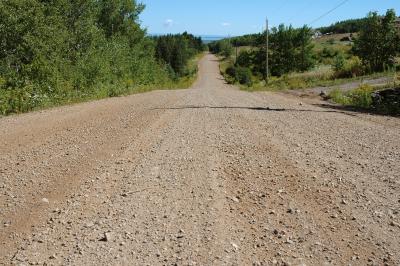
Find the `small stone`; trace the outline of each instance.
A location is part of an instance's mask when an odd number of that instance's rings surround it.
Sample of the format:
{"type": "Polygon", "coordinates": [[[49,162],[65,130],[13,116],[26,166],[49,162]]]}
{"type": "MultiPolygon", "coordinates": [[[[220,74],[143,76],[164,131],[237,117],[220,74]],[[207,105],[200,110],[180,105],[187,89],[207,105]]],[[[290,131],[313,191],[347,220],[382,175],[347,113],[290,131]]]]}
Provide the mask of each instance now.
{"type": "Polygon", "coordinates": [[[237,203],[241,202],[240,201],[237,197],[233,197],[232,200],[237,203]]]}
{"type": "Polygon", "coordinates": [[[94,223],[92,222],[87,222],[85,225],[86,228],[89,228],[94,226],[94,223]]]}
{"type": "Polygon", "coordinates": [[[42,201],[44,203],[49,203],[49,200],[46,198],[42,198],[41,202],[42,201]]]}
{"type": "Polygon", "coordinates": [[[104,237],[99,240],[100,241],[106,242],[110,242],[113,241],[114,237],[114,234],[111,232],[106,232],[105,234],[104,232],[104,237]]]}
{"type": "Polygon", "coordinates": [[[231,242],[231,244],[235,250],[236,252],[239,248],[238,245],[233,242],[231,242]]]}

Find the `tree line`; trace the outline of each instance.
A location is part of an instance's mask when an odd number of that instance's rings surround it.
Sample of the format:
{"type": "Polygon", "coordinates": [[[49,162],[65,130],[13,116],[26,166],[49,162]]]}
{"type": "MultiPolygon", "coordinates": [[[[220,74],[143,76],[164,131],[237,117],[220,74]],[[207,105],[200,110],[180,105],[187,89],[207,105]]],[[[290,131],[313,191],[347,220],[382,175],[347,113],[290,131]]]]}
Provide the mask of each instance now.
{"type": "MultiPolygon", "coordinates": [[[[118,95],[140,86],[161,86],[175,79],[175,73],[183,76],[182,65],[195,52],[186,52],[193,48],[192,37],[185,33],[183,37],[176,37],[172,50],[184,47],[184,60],[178,63],[167,58],[160,52],[158,41],[149,37],[139,23],[139,16],[145,7],[134,0],[56,0],[52,1],[36,0],[2,0],[0,4],[0,114],[27,111],[39,106],[54,105],[83,99],[98,98],[118,95]]],[[[196,38],[196,45],[200,45],[196,38]]]]}
{"type": "Polygon", "coordinates": [[[361,18],[359,19],[351,19],[338,22],[326,27],[317,28],[317,30],[324,34],[331,33],[335,34],[350,33],[355,33],[361,31],[365,24],[367,20],[366,18],[361,18]]]}
{"type": "MultiPolygon", "coordinates": [[[[312,33],[312,29],[306,26],[296,29],[291,26],[286,26],[282,23],[280,26],[272,28],[269,33],[270,46],[268,51],[269,55],[270,74],[276,76],[280,76],[293,71],[306,71],[315,65],[315,59],[313,56],[312,33]]],[[[262,34],[244,37],[244,39],[252,39],[253,46],[258,49],[247,49],[240,52],[233,65],[228,70],[235,80],[249,85],[250,78],[246,77],[250,73],[256,76],[264,78],[267,72],[266,65],[266,33],[262,34]],[[244,70],[243,68],[251,69],[251,72],[244,70]]],[[[233,51],[233,47],[235,40],[224,40],[210,44],[210,50],[215,53],[219,53],[227,57],[231,55],[233,51]]],[[[236,38],[236,41],[240,43],[241,38],[236,38]]]]}
{"type": "MultiPolygon", "coordinates": [[[[357,24],[358,36],[354,42],[347,58],[341,53],[335,54],[335,61],[332,66],[336,72],[334,77],[350,77],[385,70],[396,66],[396,57],[400,52],[400,30],[396,22],[397,17],[394,10],[388,10],[384,16],[380,16],[375,12],[370,13],[365,19],[348,21],[350,26],[352,21],[357,24]]],[[[314,47],[313,36],[314,30],[307,26],[296,28],[282,24],[269,30],[270,46],[268,51],[269,59],[269,73],[273,76],[279,77],[292,72],[303,72],[312,69],[320,60],[321,53],[317,53],[314,47]]],[[[241,36],[216,42],[210,44],[210,51],[224,56],[228,58],[232,55],[234,46],[249,45],[251,49],[243,49],[226,72],[234,81],[249,85],[251,82],[252,76],[262,80],[267,72],[266,65],[266,31],[262,34],[257,34],[241,36]]],[[[342,22],[336,25],[343,25],[342,22]]]]}
{"type": "Polygon", "coordinates": [[[191,34],[184,32],[183,34],[169,35],[155,37],[156,47],[156,57],[167,63],[169,68],[169,72],[172,77],[177,78],[190,74],[188,73],[187,64],[189,59],[200,52],[205,50],[206,48],[202,41],[200,37],[196,37],[191,34]]]}

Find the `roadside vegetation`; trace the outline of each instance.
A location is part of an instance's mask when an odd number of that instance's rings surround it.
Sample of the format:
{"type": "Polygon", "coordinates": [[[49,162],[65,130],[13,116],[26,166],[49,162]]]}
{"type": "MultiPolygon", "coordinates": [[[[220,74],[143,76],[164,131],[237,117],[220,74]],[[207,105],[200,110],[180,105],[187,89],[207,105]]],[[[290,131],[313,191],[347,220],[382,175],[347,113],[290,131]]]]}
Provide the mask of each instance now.
{"type": "Polygon", "coordinates": [[[34,0],[0,1],[0,114],[18,113],[46,107],[145,91],[156,88],[168,88],[187,87],[194,78],[196,69],[191,62],[204,48],[199,39],[187,33],[166,37],[153,38],[147,36],[146,31],[141,28],[138,18],[145,6],[134,1],[118,0],[44,1],[34,0]],[[165,49],[173,49],[175,53],[171,58],[160,52],[165,49]]]}
{"type": "MultiPolygon", "coordinates": [[[[355,81],[377,78],[387,78],[388,86],[395,87],[400,66],[399,56],[400,52],[400,29],[396,21],[397,17],[394,10],[388,10],[384,16],[380,16],[375,12],[371,12],[366,18],[352,20],[336,23],[331,26],[314,30],[306,26],[297,29],[290,26],[281,25],[270,30],[269,34],[270,46],[268,51],[269,59],[269,77],[267,81],[266,56],[266,33],[241,36],[209,44],[210,51],[221,56],[221,72],[228,82],[241,84],[242,89],[251,91],[266,90],[302,89],[317,87],[335,86],[355,81]]],[[[374,91],[381,88],[366,88],[362,86],[353,92],[347,92],[339,97],[331,97],[332,100],[346,104],[367,108],[373,103],[358,95],[366,93],[371,95],[374,91]]]]}

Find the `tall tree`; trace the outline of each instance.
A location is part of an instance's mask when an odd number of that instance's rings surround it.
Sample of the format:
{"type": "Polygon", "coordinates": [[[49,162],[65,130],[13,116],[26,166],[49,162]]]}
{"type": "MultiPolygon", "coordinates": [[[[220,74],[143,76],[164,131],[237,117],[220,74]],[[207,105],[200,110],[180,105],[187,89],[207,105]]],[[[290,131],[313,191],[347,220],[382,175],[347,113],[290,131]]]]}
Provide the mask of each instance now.
{"type": "Polygon", "coordinates": [[[398,31],[395,24],[396,15],[394,10],[388,10],[384,17],[380,17],[377,12],[370,13],[367,18],[365,24],[360,33],[359,38],[356,39],[354,49],[354,53],[362,59],[364,65],[372,72],[378,71],[382,71],[389,66],[393,66],[395,57],[399,49],[400,39],[398,31]]]}

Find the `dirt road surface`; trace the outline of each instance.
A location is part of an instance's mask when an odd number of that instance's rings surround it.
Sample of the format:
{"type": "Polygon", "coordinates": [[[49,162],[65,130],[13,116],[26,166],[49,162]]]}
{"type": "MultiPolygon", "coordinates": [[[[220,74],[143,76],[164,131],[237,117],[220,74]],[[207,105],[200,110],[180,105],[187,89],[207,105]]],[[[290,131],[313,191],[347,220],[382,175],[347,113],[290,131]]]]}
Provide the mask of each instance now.
{"type": "Polygon", "coordinates": [[[400,265],[400,119],[346,112],[299,102],[298,97],[269,93],[247,93],[225,83],[219,74],[217,59],[207,54],[200,63],[199,79],[190,90],[160,91],[69,106],[0,119],[0,264],[13,265],[305,265],[400,265]]]}

